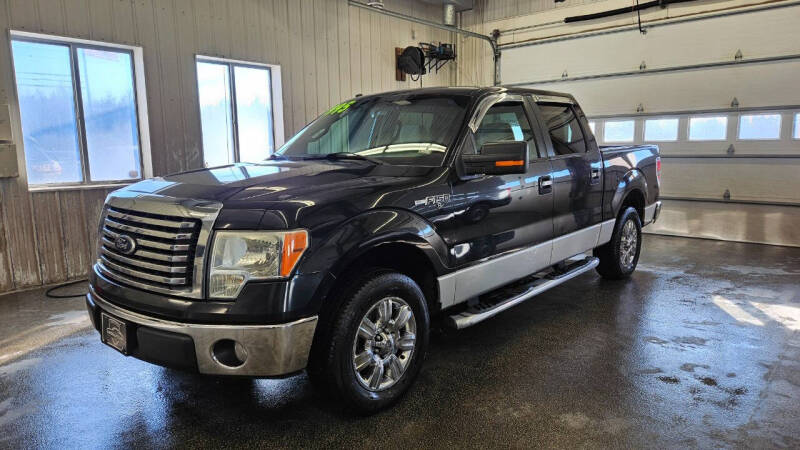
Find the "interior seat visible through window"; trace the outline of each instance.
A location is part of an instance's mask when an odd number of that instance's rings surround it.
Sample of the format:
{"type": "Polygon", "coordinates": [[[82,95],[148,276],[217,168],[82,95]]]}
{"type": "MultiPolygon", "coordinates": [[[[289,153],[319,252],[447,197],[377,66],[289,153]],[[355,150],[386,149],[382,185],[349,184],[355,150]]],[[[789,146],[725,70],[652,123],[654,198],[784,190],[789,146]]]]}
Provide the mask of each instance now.
{"type": "Polygon", "coordinates": [[[488,110],[483,119],[475,134],[476,148],[480,149],[484,144],[493,142],[514,141],[524,141],[528,142],[534,137],[527,117],[525,113],[523,103],[518,101],[511,101],[509,102],[501,102],[494,105],[488,110]]]}

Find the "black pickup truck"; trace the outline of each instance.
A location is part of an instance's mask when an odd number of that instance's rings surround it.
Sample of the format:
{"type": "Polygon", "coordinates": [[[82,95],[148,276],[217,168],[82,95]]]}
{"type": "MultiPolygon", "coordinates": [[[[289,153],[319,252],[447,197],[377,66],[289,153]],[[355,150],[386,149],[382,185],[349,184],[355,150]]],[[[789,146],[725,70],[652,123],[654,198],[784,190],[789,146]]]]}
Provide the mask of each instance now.
{"type": "Polygon", "coordinates": [[[457,328],[473,325],[593,268],[606,278],[621,279],[635,271],[641,246],[641,228],[659,217],[660,160],[657,146],[599,148],[579,105],[571,95],[524,89],[488,88],[430,88],[357,97],[332,108],[302,130],[266,161],[204,169],[142,181],[109,194],[103,211],[87,303],[89,314],[103,341],[124,354],[164,366],[207,374],[281,378],[305,369],[313,383],[360,411],[375,411],[392,403],[411,385],[419,373],[427,351],[431,321],[457,328]]]}

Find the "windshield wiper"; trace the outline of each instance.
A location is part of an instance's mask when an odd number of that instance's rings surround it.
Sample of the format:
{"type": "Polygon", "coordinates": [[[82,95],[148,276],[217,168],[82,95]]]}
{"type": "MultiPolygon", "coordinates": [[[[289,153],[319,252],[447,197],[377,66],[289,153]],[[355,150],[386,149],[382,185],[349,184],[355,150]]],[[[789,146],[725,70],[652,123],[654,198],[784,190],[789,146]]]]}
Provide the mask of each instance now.
{"type": "Polygon", "coordinates": [[[326,154],[305,159],[314,160],[324,159],[333,160],[359,160],[368,161],[374,164],[381,165],[385,163],[375,158],[354,153],[342,152],[336,152],[334,153],[326,154]]]}
{"type": "Polygon", "coordinates": [[[289,158],[281,154],[274,153],[269,156],[269,159],[274,160],[288,160],[289,158]]]}

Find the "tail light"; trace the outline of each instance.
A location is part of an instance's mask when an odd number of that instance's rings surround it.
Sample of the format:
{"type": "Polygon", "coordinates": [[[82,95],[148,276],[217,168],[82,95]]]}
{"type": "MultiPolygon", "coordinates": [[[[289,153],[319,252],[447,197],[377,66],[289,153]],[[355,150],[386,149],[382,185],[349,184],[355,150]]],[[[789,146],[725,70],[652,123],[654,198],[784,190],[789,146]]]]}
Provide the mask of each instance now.
{"type": "Polygon", "coordinates": [[[661,158],[659,157],[657,157],[656,162],[656,169],[657,179],[660,185],[661,179],[661,158]]]}

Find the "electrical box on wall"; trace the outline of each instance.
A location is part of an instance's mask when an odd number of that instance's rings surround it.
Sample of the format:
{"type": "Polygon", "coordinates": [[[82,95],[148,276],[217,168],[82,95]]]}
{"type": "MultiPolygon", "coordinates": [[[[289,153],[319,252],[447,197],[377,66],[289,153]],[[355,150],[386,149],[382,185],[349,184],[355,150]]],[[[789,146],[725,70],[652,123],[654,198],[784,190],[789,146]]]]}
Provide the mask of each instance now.
{"type": "Polygon", "coordinates": [[[4,143],[0,142],[0,178],[17,177],[19,176],[16,150],[16,146],[11,143],[4,143]]]}

